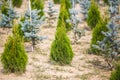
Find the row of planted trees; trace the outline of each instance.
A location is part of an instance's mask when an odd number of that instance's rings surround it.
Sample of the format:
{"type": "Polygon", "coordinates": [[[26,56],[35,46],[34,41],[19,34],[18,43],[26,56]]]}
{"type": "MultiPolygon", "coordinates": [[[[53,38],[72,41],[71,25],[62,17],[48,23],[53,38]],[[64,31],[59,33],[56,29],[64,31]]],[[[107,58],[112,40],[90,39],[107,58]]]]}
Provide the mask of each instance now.
{"type": "MultiPolygon", "coordinates": [[[[12,28],[12,34],[9,36],[5,45],[4,51],[1,56],[1,62],[3,63],[4,71],[7,73],[13,73],[11,72],[17,73],[21,73],[25,72],[27,63],[28,62],[28,58],[24,47],[24,40],[26,39],[30,41],[32,41],[32,50],[34,49],[34,45],[35,45],[37,40],[41,40],[43,39],[42,37],[37,35],[37,34],[39,30],[40,25],[44,24],[43,23],[44,18],[43,7],[44,7],[43,4],[44,4],[43,0],[41,0],[41,2],[40,3],[39,0],[34,0],[33,2],[34,4],[30,3],[32,2],[29,0],[28,1],[28,9],[23,16],[25,17],[20,17],[17,13],[16,11],[15,13],[14,7],[18,7],[19,1],[21,5],[22,0],[18,1],[14,0],[2,0],[1,12],[0,19],[0,28],[3,28],[3,30],[8,28],[12,28]],[[39,2],[40,4],[40,7],[37,3],[39,2]],[[16,4],[18,6],[15,6],[15,2],[16,4]],[[42,8],[41,6],[42,4],[42,8]],[[32,5],[32,8],[31,6],[32,5]]],[[[20,8],[20,5],[19,6],[20,8]]]]}
{"type": "Polygon", "coordinates": [[[101,16],[98,5],[93,1],[92,0],[91,5],[88,12],[88,16],[87,21],[88,25],[92,30],[92,37],[90,47],[90,53],[91,53],[104,56],[105,58],[106,63],[107,61],[108,67],[108,68],[113,69],[113,66],[115,70],[113,71],[111,75],[110,80],[119,80],[120,78],[120,65],[119,67],[120,63],[119,58],[120,50],[120,46],[119,41],[120,43],[119,36],[119,31],[120,27],[119,22],[120,18],[119,11],[119,2],[120,4],[119,0],[105,0],[103,1],[109,5],[108,9],[107,14],[105,14],[104,18],[101,16]]]}
{"type": "MultiPolygon", "coordinates": [[[[3,64],[4,70],[4,71],[8,73],[9,72],[15,72],[20,73],[25,72],[27,63],[28,62],[28,58],[24,47],[24,40],[27,39],[31,41],[32,43],[32,51],[34,50],[36,43],[36,41],[44,39],[44,38],[36,34],[39,32],[40,27],[44,22],[45,19],[44,14],[43,7],[44,9],[44,1],[42,0],[41,1],[37,0],[28,0],[28,9],[23,16],[19,19],[19,17],[16,12],[15,13],[14,7],[20,7],[20,5],[18,6],[16,6],[12,3],[15,1],[9,0],[3,0],[2,3],[1,10],[0,27],[1,28],[7,29],[8,28],[12,28],[12,32],[11,36],[9,36],[5,45],[5,47],[4,51],[1,56],[1,60],[3,64]],[[39,4],[40,2],[40,6],[39,4]]],[[[56,39],[58,36],[58,39],[59,39],[60,36],[60,40],[59,40],[55,40],[55,42],[52,43],[54,48],[52,49],[51,50],[51,57],[50,59],[54,61],[54,60],[58,61],[54,58],[58,56],[52,56],[53,55],[55,55],[54,52],[55,47],[54,43],[57,41],[57,43],[60,42],[59,44],[61,44],[61,39],[63,41],[62,48],[60,50],[64,49],[65,46],[66,48],[63,54],[64,59],[65,59],[64,54],[66,53],[66,57],[68,54],[71,55],[71,61],[69,57],[68,60],[65,61],[62,59],[64,62],[60,62],[60,64],[70,64],[70,61],[71,63],[73,53],[71,48],[69,39],[66,35],[66,30],[65,26],[66,24],[62,22],[65,22],[69,17],[69,15],[68,16],[64,15],[62,11],[61,12],[63,17],[59,18],[59,23],[58,27],[60,27],[56,33],[56,39]],[[67,41],[67,46],[65,43],[64,45],[64,41],[66,43],[67,41]],[[66,37],[62,38],[62,36],[63,35],[66,37]],[[70,51],[68,50],[70,47],[70,51]],[[72,52],[72,54],[70,53],[68,52],[72,52]],[[62,18],[64,17],[65,19],[62,18]],[[67,51],[67,53],[65,52],[67,51]],[[62,30],[64,31],[61,31],[62,30]]],[[[56,12],[55,10],[51,11],[51,6],[53,6],[53,2],[52,4],[49,0],[49,6],[50,10],[46,12],[48,12],[50,16],[50,18],[52,13],[56,12]]],[[[68,11],[67,5],[65,0],[62,1],[64,7],[62,8],[65,8],[60,10],[62,10],[66,9],[68,11]]],[[[58,57],[59,61],[61,61],[62,60],[58,57]]],[[[58,51],[60,47],[58,44],[58,46],[58,51]]],[[[21,1],[19,1],[20,3],[21,5],[21,1]]],[[[70,4],[68,0],[67,2],[70,4]]],[[[64,12],[66,12],[65,10],[64,12]]],[[[66,13],[68,14],[70,13],[66,13]]]]}
{"type": "MultiPolygon", "coordinates": [[[[81,4],[83,11],[79,11],[84,14],[84,18],[81,20],[86,20],[88,25],[92,30],[92,38],[90,46],[90,51],[91,53],[104,56],[106,61],[108,65],[108,68],[113,69],[113,68],[115,69],[112,73],[110,79],[111,80],[119,80],[120,78],[120,63],[119,58],[120,50],[119,29],[120,27],[119,22],[120,18],[119,13],[119,0],[108,0],[110,1],[104,0],[105,3],[109,5],[107,13],[108,12],[106,16],[102,17],[100,13],[98,4],[96,0],[90,0],[92,1],[87,0],[83,0],[82,2],[78,0],[71,0],[72,4],[70,8],[66,10],[67,7],[65,7],[65,1],[63,0],[61,1],[61,5],[59,17],[58,21],[57,30],[56,34],[55,39],[52,44],[50,57],[52,58],[50,59],[60,64],[70,64],[74,55],[71,46],[70,48],[70,43],[68,38],[66,38],[61,35],[65,35],[64,30],[63,28],[66,27],[67,30],[72,29],[76,33],[78,32],[75,30],[78,30],[76,20],[77,22],[81,21],[79,20],[75,17],[77,13],[76,13],[77,11],[73,8],[75,8],[75,4],[76,2],[80,4],[81,4]],[[71,22],[66,25],[64,24],[66,24],[66,20],[65,20],[68,15],[68,19],[71,19],[67,22],[71,22]],[[114,67],[113,63],[116,63],[114,67]],[[66,14],[61,14],[64,12],[66,14]],[[62,34],[63,32],[64,34],[62,34]],[[64,11],[65,10],[67,11],[64,11]],[[87,11],[84,11],[85,10],[87,11]]],[[[80,33],[81,34],[82,34],[81,30],[80,33]]],[[[67,0],[66,0],[66,4],[67,2],[67,0]]]]}
{"type": "MultiPolygon", "coordinates": [[[[82,2],[79,0],[60,0],[61,4],[60,11],[58,19],[55,37],[55,39],[51,45],[50,58],[51,61],[59,64],[62,65],[70,64],[74,55],[74,54],[71,47],[69,38],[68,38],[66,33],[71,30],[73,30],[74,34],[74,36],[78,36],[81,37],[83,33],[83,31],[78,29],[78,24],[82,21],[77,16],[79,12],[83,14],[84,14],[84,18],[82,20],[87,21],[88,25],[92,30],[93,31],[92,36],[92,38],[90,46],[90,51],[95,54],[100,54],[105,56],[107,60],[109,66],[112,67],[112,66],[111,62],[110,64],[108,58],[110,59],[111,57],[112,61],[114,60],[119,53],[119,49],[118,30],[119,24],[117,21],[119,20],[119,16],[115,16],[118,14],[118,7],[119,5],[117,1],[112,0],[108,1],[104,0],[108,5],[109,2],[109,8],[108,12],[110,13],[109,16],[110,17],[102,18],[100,13],[99,10],[98,4],[96,1],[92,0],[83,0],[82,2]],[[76,11],[75,8],[76,3],[80,4],[80,7],[82,7],[82,11],[76,11]]],[[[43,37],[36,35],[39,30],[39,28],[43,22],[45,18],[43,17],[44,13],[43,9],[44,1],[41,0],[40,5],[38,4],[37,0],[29,0],[29,9],[21,19],[19,25],[15,24],[16,20],[13,20],[17,18],[12,17],[12,21],[14,22],[9,22],[9,25],[8,24],[7,21],[6,22],[3,26],[6,26],[6,23],[7,23],[7,25],[12,27],[13,27],[13,32],[12,36],[9,37],[5,46],[4,52],[2,53],[1,60],[3,64],[3,66],[6,72],[23,72],[25,71],[28,59],[25,51],[23,43],[24,43],[24,39],[22,38],[27,38],[31,40],[32,42],[33,48],[34,50],[35,45],[37,40],[41,40],[44,38],[43,37]],[[39,11],[39,9],[41,10],[43,11],[39,11]],[[32,8],[31,6],[32,4],[32,8]]],[[[119,80],[120,78],[120,64],[118,61],[116,69],[112,74],[110,80],[119,80]]],[[[59,0],[53,0],[57,3],[59,3],[59,0]]],[[[1,12],[3,13],[4,11],[7,12],[2,8],[1,12]]],[[[10,16],[8,13],[8,18],[10,18],[10,16]]],[[[53,14],[55,11],[51,11],[53,14]]],[[[50,3],[49,3],[50,5],[52,4],[50,3]]],[[[16,15],[14,14],[13,14],[14,16],[16,15]]],[[[8,11],[10,10],[9,8],[8,11]]],[[[50,11],[48,11],[49,12],[50,14],[50,11]]],[[[77,40],[76,38],[75,41],[77,40]]],[[[10,1],[12,0],[8,0],[10,1]]],[[[50,9],[51,10],[51,6],[50,9]]]]}

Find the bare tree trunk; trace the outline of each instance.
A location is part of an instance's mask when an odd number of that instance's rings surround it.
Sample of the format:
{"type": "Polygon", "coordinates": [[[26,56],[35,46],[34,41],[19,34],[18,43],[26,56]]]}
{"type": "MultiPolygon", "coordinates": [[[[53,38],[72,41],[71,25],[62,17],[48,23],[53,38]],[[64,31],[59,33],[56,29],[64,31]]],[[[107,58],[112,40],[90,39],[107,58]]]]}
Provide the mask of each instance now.
{"type": "Polygon", "coordinates": [[[32,53],[34,51],[35,47],[35,41],[36,40],[32,39],[32,53]]]}
{"type": "MultiPolygon", "coordinates": [[[[28,5],[29,9],[30,13],[29,12],[30,16],[30,24],[32,24],[32,20],[31,13],[31,1],[29,0],[29,7],[28,5]]],[[[34,39],[32,39],[32,53],[34,51],[34,47],[35,43],[34,39]]]]}
{"type": "Polygon", "coordinates": [[[30,23],[32,23],[31,12],[31,1],[29,0],[29,5],[30,17],[30,23]]]}

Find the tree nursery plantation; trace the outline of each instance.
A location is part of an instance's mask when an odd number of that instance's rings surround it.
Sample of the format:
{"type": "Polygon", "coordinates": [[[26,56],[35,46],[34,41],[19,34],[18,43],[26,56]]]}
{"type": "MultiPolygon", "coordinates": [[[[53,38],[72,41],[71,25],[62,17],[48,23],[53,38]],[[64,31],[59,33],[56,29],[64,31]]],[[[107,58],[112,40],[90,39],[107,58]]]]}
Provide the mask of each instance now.
{"type": "Polygon", "coordinates": [[[0,0],[0,80],[120,80],[120,0],[0,0]]]}

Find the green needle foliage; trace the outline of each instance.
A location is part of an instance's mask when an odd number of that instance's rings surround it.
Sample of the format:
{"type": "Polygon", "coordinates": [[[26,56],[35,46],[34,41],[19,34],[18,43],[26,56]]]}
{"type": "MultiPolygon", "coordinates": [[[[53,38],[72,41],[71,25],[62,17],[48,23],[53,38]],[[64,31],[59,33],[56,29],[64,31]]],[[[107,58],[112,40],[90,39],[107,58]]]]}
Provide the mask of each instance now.
{"type": "Polygon", "coordinates": [[[7,14],[8,8],[7,7],[3,5],[1,9],[1,13],[3,14],[7,14]]]}
{"type": "MultiPolygon", "coordinates": [[[[22,30],[22,26],[19,22],[18,29],[18,33],[21,38],[25,37],[24,36],[24,32],[22,30]]],[[[23,17],[21,17],[20,22],[24,22],[25,20],[25,18],[23,17]]],[[[25,40],[24,38],[23,40],[25,40]]]]}
{"type": "Polygon", "coordinates": [[[88,14],[87,22],[88,26],[92,29],[95,28],[100,19],[101,19],[99,9],[97,5],[94,1],[95,0],[92,0],[91,3],[91,5],[89,9],[88,14]]]}
{"type": "Polygon", "coordinates": [[[109,0],[103,0],[105,4],[109,5],[109,0]]]}
{"type": "Polygon", "coordinates": [[[61,27],[61,22],[64,22],[65,23],[66,31],[72,30],[71,29],[71,25],[69,23],[65,22],[70,19],[70,15],[69,10],[71,7],[70,0],[61,0],[61,4],[59,16],[58,21],[58,26],[56,27],[61,27]]]}
{"type": "Polygon", "coordinates": [[[97,45],[97,41],[99,41],[103,40],[104,36],[102,33],[102,31],[106,31],[105,32],[108,30],[107,27],[108,20],[106,19],[104,20],[100,20],[94,29],[92,34],[92,38],[90,46],[91,49],[94,54],[98,54],[99,52],[99,50],[95,48],[92,47],[93,44],[97,45]]]}
{"type": "Polygon", "coordinates": [[[43,12],[44,6],[44,0],[31,0],[31,5],[32,9],[42,10],[38,13],[41,17],[42,16],[44,15],[44,10],[43,12]]]}
{"type": "MultiPolygon", "coordinates": [[[[1,9],[1,13],[7,15],[8,11],[8,9],[10,6],[9,7],[10,3],[8,0],[2,0],[3,4],[1,9]]],[[[19,7],[17,8],[21,7],[23,0],[11,0],[12,2],[12,6],[15,7],[19,7]]]]}
{"type": "Polygon", "coordinates": [[[21,38],[23,38],[24,34],[24,33],[21,29],[22,27],[19,23],[18,28],[18,33],[21,38]]]}
{"type": "Polygon", "coordinates": [[[120,62],[118,62],[115,69],[111,74],[110,80],[120,80],[120,62]]]}
{"type": "Polygon", "coordinates": [[[1,7],[1,13],[7,15],[8,11],[8,6],[7,2],[3,1],[3,5],[1,7]]]}
{"type": "Polygon", "coordinates": [[[7,73],[11,72],[9,73],[20,73],[25,72],[26,68],[26,63],[27,65],[28,58],[25,51],[24,47],[23,40],[22,41],[19,35],[18,26],[19,25],[15,25],[13,31],[13,36],[9,36],[9,37],[6,44],[5,43],[5,47],[4,51],[1,56],[1,60],[5,71],[7,73]]]}
{"type": "Polygon", "coordinates": [[[51,48],[50,59],[51,60],[61,65],[70,64],[72,60],[73,56],[73,52],[71,46],[70,45],[70,41],[66,34],[65,27],[63,26],[65,26],[63,22],[62,25],[57,28],[57,33],[56,31],[55,39],[52,44],[51,48]]]}
{"type": "Polygon", "coordinates": [[[12,0],[12,3],[14,7],[19,7],[17,8],[21,7],[21,6],[23,2],[23,0],[12,0]]]}
{"type": "MultiPolygon", "coordinates": [[[[65,3],[66,5],[65,6],[67,10],[67,11],[69,14],[70,16],[69,9],[72,8],[71,1],[69,0],[65,0],[65,3]]],[[[62,1],[64,2],[63,0],[61,1],[62,4],[62,1]]]]}
{"type": "Polygon", "coordinates": [[[55,5],[56,4],[59,4],[60,2],[60,0],[54,0],[55,5]]]}

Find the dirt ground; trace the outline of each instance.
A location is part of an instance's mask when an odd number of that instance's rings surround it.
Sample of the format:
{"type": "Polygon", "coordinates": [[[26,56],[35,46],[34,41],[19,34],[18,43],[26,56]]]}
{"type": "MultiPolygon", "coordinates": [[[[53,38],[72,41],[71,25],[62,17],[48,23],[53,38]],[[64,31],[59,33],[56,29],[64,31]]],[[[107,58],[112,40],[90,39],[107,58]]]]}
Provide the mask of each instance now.
{"type": "MultiPolygon", "coordinates": [[[[56,27],[44,27],[44,26],[48,26],[45,24],[42,28],[41,26],[41,31],[39,34],[47,37],[48,38],[44,40],[37,45],[37,47],[36,51],[32,52],[27,52],[28,58],[29,58],[26,71],[25,73],[21,75],[17,75],[12,73],[13,74],[7,74],[3,73],[3,67],[0,61],[0,80],[109,80],[109,78],[111,71],[107,70],[106,68],[106,64],[103,58],[103,57],[90,54],[85,54],[87,53],[87,49],[89,49],[91,38],[92,31],[91,30],[87,30],[86,28],[88,28],[85,22],[83,22],[79,24],[79,28],[80,27],[86,29],[85,31],[85,36],[82,37],[78,42],[78,44],[72,44],[73,40],[73,34],[72,32],[68,32],[67,34],[69,37],[71,41],[71,43],[74,53],[74,57],[71,64],[70,65],[62,66],[57,65],[53,64],[49,61],[49,56],[50,52],[51,44],[54,39],[56,30],[56,27]]],[[[0,31],[1,32],[6,34],[0,34],[0,53],[4,52],[3,51],[5,42],[8,36],[1,28],[0,31]]],[[[18,12],[23,14],[23,11],[24,13],[27,6],[24,5],[27,4],[26,0],[24,0],[24,2],[21,8],[20,9],[16,9],[18,12]]],[[[55,8],[59,10],[60,5],[55,5],[55,8]]],[[[45,3],[45,9],[47,9],[47,0],[45,3]]],[[[25,46],[30,48],[30,45],[26,43],[25,46]]],[[[79,9],[79,6],[77,6],[77,9],[79,9]]],[[[56,25],[57,21],[56,22],[54,25],[56,25]]]]}

